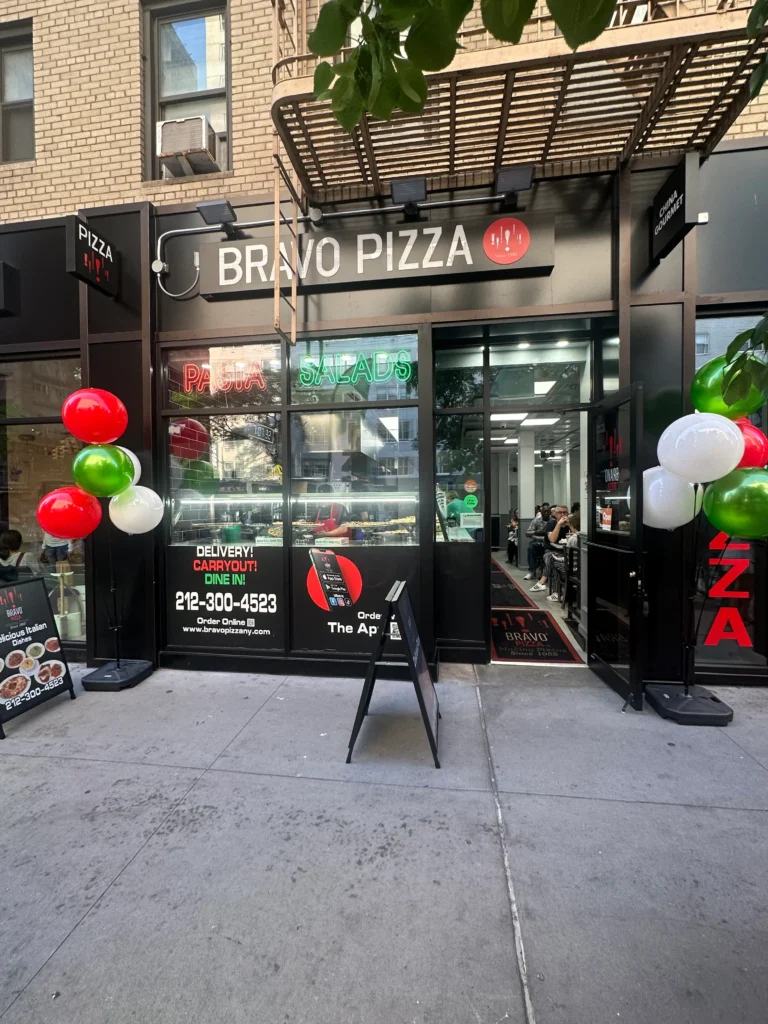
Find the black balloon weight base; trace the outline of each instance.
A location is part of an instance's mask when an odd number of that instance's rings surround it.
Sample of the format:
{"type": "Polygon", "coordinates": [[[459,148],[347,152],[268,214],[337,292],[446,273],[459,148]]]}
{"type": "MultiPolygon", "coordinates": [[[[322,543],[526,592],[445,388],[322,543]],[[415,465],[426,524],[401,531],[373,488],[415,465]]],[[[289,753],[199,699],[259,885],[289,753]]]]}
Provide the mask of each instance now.
{"type": "Polygon", "coordinates": [[[110,661],[82,678],[82,685],[85,690],[114,692],[135,686],[153,673],[154,669],[152,662],[144,660],[121,659],[119,666],[116,661],[110,661]]]}
{"type": "Polygon", "coordinates": [[[686,696],[683,684],[652,683],[645,686],[645,697],[649,705],[662,717],[684,725],[713,726],[725,726],[733,720],[733,710],[707,689],[693,685],[686,696]]]}

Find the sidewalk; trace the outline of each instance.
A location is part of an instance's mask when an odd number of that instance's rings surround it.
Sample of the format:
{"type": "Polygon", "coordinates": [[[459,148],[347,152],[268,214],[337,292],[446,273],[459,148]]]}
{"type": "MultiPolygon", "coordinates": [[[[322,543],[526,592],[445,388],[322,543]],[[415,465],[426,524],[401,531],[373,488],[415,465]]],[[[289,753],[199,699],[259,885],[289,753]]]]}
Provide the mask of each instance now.
{"type": "Polygon", "coordinates": [[[768,988],[768,690],[718,690],[737,715],[726,730],[685,729],[663,721],[652,712],[620,714],[621,700],[582,667],[504,668],[480,672],[489,682],[475,688],[471,672],[456,672],[465,685],[439,684],[441,770],[434,770],[410,683],[382,682],[350,765],[344,761],[361,682],[349,680],[160,671],[133,691],[62,698],[9,723],[0,750],[2,813],[0,820],[0,1019],[3,1024],[493,1024],[525,1024],[526,1016],[496,804],[503,814],[511,878],[528,968],[531,1004],[537,1024],[764,1024],[768,988]]]}

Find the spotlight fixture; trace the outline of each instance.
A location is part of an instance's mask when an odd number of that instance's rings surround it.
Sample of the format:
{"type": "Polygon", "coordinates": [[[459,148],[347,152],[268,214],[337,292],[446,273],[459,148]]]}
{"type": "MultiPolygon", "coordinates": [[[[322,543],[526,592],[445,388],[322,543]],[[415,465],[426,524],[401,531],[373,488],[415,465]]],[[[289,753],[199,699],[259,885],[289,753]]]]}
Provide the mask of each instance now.
{"type": "Polygon", "coordinates": [[[227,235],[232,237],[236,230],[237,214],[228,200],[214,200],[199,202],[196,208],[206,225],[215,226],[220,225],[227,235]]]}
{"type": "Polygon", "coordinates": [[[426,201],[427,193],[427,187],[426,178],[420,177],[391,180],[391,194],[394,205],[403,205],[406,220],[419,220],[419,209],[418,204],[426,201]]]}
{"type": "Polygon", "coordinates": [[[495,178],[496,194],[504,196],[503,208],[510,211],[517,211],[519,193],[531,190],[535,165],[529,164],[519,165],[499,168],[496,172],[495,178]]]}

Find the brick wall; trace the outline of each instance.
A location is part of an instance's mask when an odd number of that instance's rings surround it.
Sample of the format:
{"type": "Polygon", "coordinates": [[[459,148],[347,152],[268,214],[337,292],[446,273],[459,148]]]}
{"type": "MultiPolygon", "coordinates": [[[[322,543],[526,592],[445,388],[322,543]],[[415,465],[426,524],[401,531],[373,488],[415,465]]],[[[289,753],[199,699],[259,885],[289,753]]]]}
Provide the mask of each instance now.
{"type": "MultiPolygon", "coordinates": [[[[0,221],[5,222],[61,215],[83,207],[146,200],[159,204],[192,201],[224,195],[258,194],[271,189],[271,144],[269,108],[271,92],[272,10],[271,0],[230,0],[232,83],[232,172],[167,182],[143,182],[143,61],[150,56],[143,49],[140,0],[2,0],[1,24],[33,18],[36,156],[34,163],[0,164],[0,221]]],[[[768,133],[768,91],[746,109],[727,137],[759,136],[768,133]]],[[[479,23],[479,2],[466,25],[472,27],[479,23]]]]}
{"type": "Polygon", "coordinates": [[[0,165],[0,221],[5,222],[60,215],[83,207],[148,200],[158,204],[183,202],[234,194],[259,194],[272,187],[269,103],[271,94],[272,12],[271,0],[230,0],[233,130],[231,172],[168,182],[143,182],[143,63],[142,18],[140,0],[1,0],[0,24],[33,18],[36,159],[32,162],[0,165]]]}

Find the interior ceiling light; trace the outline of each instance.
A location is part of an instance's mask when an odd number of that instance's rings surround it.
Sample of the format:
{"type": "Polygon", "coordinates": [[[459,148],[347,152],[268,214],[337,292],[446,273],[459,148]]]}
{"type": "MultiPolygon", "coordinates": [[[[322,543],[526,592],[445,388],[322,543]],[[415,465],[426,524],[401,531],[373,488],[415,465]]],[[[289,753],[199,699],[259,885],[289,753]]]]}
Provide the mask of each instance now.
{"type": "Polygon", "coordinates": [[[534,384],[534,394],[538,396],[544,395],[548,393],[556,383],[556,381],[536,381],[534,384]]]}
{"type": "Polygon", "coordinates": [[[495,414],[491,414],[491,421],[500,422],[498,421],[521,422],[527,418],[527,413],[499,413],[495,414]]]}
{"type": "Polygon", "coordinates": [[[491,441],[494,442],[505,442],[506,440],[506,435],[502,436],[496,437],[491,437],[491,441]]]}
{"type": "Polygon", "coordinates": [[[607,343],[608,345],[617,346],[620,344],[620,340],[617,336],[616,338],[611,338],[607,339],[607,343]]]}
{"type": "Polygon", "coordinates": [[[570,343],[569,340],[563,340],[557,341],[556,346],[556,347],[561,348],[568,347],[570,343]]]}
{"type": "Polygon", "coordinates": [[[509,438],[503,443],[508,444],[519,444],[519,439],[517,438],[509,438]]]}
{"type": "Polygon", "coordinates": [[[529,418],[521,423],[521,427],[550,426],[559,422],[560,417],[556,417],[554,418],[529,418]]]}
{"type": "Polygon", "coordinates": [[[529,349],[530,347],[530,343],[528,342],[521,342],[516,345],[517,350],[518,349],[529,349]]]}

